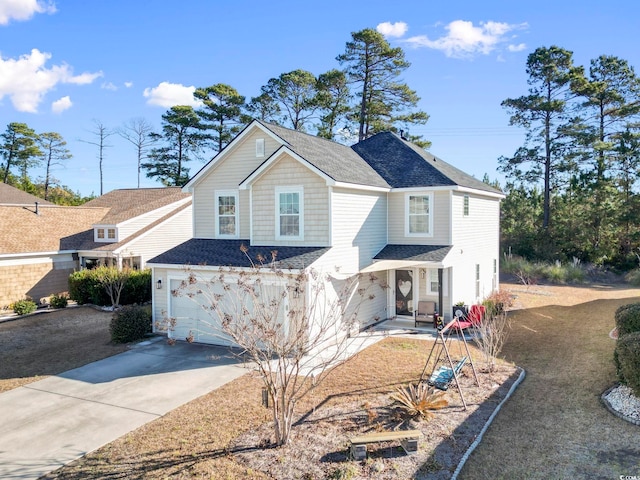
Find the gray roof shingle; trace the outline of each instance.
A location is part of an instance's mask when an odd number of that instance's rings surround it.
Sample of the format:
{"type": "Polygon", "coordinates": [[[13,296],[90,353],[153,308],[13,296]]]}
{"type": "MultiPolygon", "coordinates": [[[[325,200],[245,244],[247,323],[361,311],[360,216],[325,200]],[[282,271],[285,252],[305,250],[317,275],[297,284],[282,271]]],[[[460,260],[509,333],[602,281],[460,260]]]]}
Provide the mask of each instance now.
{"type": "Polygon", "coordinates": [[[393,188],[427,187],[442,186],[461,186],[494,193],[502,193],[494,188],[456,168],[414,144],[405,140],[390,132],[381,132],[350,147],[357,153],[393,188]]]}
{"type": "Polygon", "coordinates": [[[335,181],[363,185],[385,188],[389,187],[386,181],[374,170],[352,149],[344,145],[319,137],[267,123],[261,122],[259,123],[286,142],[289,148],[335,181]]]}
{"type": "Polygon", "coordinates": [[[176,265],[201,265],[231,267],[252,267],[252,260],[256,265],[260,263],[259,256],[264,257],[264,263],[269,263],[272,257],[271,252],[276,252],[276,264],[277,268],[294,269],[303,269],[309,266],[323,255],[329,251],[330,247],[298,247],[276,246],[250,246],[249,240],[191,239],[151,259],[148,263],[176,265]],[[249,247],[246,255],[241,250],[242,245],[249,247]]]}
{"type": "Polygon", "coordinates": [[[404,260],[417,261],[442,262],[453,246],[439,245],[416,245],[388,244],[373,258],[376,260],[404,260]]]}

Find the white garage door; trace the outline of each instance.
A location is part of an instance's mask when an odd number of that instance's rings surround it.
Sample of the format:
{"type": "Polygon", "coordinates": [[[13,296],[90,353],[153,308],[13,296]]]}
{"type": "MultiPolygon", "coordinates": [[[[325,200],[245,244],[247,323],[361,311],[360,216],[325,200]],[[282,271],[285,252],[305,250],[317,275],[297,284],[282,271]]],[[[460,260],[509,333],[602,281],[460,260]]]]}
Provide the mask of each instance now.
{"type": "MultiPolygon", "coordinates": [[[[213,294],[217,293],[223,295],[223,302],[227,306],[222,308],[235,318],[241,309],[233,303],[238,302],[238,297],[233,291],[223,292],[221,285],[216,285],[214,290],[210,292],[206,288],[211,288],[210,284],[205,287],[200,285],[195,285],[193,291],[200,289],[208,293],[189,298],[185,295],[170,297],[170,316],[176,319],[175,328],[169,333],[169,337],[178,340],[183,340],[192,335],[194,342],[228,346],[233,346],[234,344],[230,337],[222,333],[220,320],[215,312],[205,309],[201,306],[210,304],[208,298],[213,294]]],[[[283,292],[284,286],[280,285],[267,285],[262,287],[261,297],[266,301],[283,292]]],[[[179,289],[181,280],[177,279],[170,279],[171,291],[179,289]]],[[[279,313],[281,319],[285,319],[286,302],[282,302],[279,313]]],[[[245,304],[251,299],[244,295],[245,307],[251,312],[254,306],[245,304]]]]}

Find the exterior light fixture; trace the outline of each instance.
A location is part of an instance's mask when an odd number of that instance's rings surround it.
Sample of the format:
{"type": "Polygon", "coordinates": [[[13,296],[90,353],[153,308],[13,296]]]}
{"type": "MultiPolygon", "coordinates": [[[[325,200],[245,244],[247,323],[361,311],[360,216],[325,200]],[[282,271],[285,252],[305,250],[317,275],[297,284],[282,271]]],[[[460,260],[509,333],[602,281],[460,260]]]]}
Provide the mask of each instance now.
{"type": "Polygon", "coordinates": [[[163,280],[159,279],[158,280],[156,283],[156,288],[158,289],[162,289],[162,281],[163,280]]]}

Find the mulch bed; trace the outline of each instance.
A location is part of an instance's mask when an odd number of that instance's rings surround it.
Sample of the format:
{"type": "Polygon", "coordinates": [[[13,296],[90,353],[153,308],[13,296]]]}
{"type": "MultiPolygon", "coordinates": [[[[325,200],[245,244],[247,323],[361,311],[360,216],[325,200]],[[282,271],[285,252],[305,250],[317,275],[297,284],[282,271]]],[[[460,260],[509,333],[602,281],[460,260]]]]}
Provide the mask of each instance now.
{"type": "Polygon", "coordinates": [[[435,412],[436,416],[430,421],[402,422],[388,394],[378,394],[354,401],[325,406],[309,411],[297,420],[290,443],[282,448],[265,448],[272,436],[272,426],[268,423],[248,432],[236,439],[230,449],[238,460],[249,469],[264,472],[277,479],[367,478],[388,479],[424,478],[449,480],[467,451],[480,433],[494,411],[520,376],[521,370],[512,365],[500,365],[492,374],[478,372],[481,387],[476,386],[469,365],[462,370],[461,385],[468,408],[464,409],[458,392],[453,383],[447,392],[449,406],[435,412]],[[364,462],[349,459],[349,438],[358,434],[395,429],[419,429],[422,433],[417,454],[406,454],[397,442],[368,445],[368,458],[364,462]]]}

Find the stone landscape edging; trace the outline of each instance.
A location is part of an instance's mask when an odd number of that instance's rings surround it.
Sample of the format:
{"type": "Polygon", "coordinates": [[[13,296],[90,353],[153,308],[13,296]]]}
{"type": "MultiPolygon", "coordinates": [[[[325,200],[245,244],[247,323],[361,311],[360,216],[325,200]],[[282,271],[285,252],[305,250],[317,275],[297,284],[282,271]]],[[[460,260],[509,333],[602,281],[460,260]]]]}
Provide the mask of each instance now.
{"type": "Polygon", "coordinates": [[[617,410],[611,406],[610,402],[607,400],[606,396],[613,390],[620,386],[619,382],[606,389],[601,395],[600,399],[608,411],[612,413],[615,416],[619,418],[635,425],[640,426],[640,421],[625,415],[617,410]]]}
{"type": "Polygon", "coordinates": [[[466,462],[471,454],[480,443],[484,434],[502,407],[511,396],[519,385],[524,379],[526,375],[525,369],[518,367],[516,368],[520,370],[520,374],[508,391],[504,399],[498,404],[474,441],[469,447],[461,459],[450,480],[456,480],[466,462]]]}

